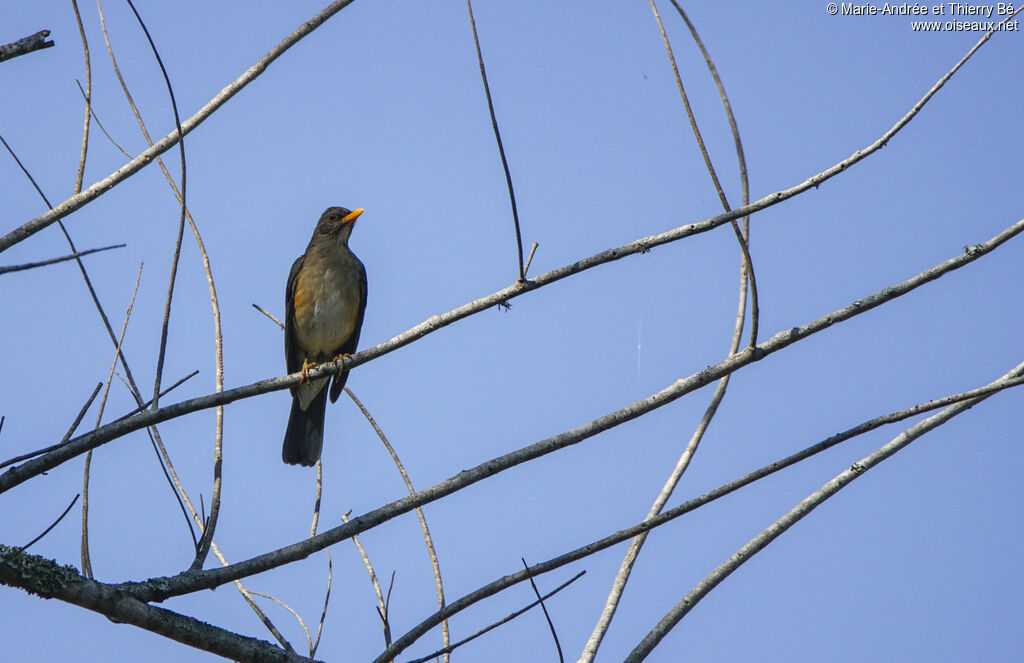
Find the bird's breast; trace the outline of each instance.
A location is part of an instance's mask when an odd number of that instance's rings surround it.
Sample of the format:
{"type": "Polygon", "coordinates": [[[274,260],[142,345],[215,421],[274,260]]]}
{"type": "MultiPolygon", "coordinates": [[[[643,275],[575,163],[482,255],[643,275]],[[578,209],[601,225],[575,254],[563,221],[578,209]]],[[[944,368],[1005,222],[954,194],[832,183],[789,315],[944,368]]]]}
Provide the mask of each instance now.
{"type": "Polygon", "coordinates": [[[359,275],[343,266],[334,265],[318,267],[314,264],[303,269],[298,276],[294,295],[295,313],[295,334],[297,342],[311,360],[320,362],[333,357],[354,332],[360,306],[361,289],[359,283],[359,275]]]}

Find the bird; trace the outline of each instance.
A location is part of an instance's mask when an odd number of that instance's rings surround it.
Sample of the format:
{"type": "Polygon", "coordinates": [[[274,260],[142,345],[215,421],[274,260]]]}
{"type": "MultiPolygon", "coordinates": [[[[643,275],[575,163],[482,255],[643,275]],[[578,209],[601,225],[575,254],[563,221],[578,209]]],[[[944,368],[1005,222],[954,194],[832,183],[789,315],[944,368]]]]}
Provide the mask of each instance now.
{"type": "MultiPolygon", "coordinates": [[[[310,368],[322,362],[337,360],[356,351],[367,300],[367,280],[364,266],[347,245],[356,221],[364,211],[361,207],[353,211],[340,207],[329,207],[320,217],[304,253],[292,265],[286,285],[285,348],[286,367],[289,373],[301,371],[306,374],[310,368]]],[[[337,401],[349,374],[347,368],[336,375],[310,380],[307,374],[303,381],[291,388],[292,404],[282,448],[282,459],[286,464],[314,466],[321,457],[326,399],[337,401]]]]}

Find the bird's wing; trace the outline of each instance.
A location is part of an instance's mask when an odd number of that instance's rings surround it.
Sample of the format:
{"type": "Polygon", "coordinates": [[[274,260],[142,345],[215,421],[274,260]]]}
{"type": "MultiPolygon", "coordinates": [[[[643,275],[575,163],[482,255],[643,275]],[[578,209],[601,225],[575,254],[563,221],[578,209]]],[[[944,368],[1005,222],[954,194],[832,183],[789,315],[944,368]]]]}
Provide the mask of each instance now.
{"type": "Polygon", "coordinates": [[[295,318],[295,309],[294,292],[299,274],[302,268],[305,256],[304,255],[295,260],[291,268],[287,282],[285,302],[285,333],[284,338],[287,373],[294,373],[301,369],[304,358],[296,343],[294,336],[295,318]]]}
{"type": "Polygon", "coordinates": [[[360,290],[359,305],[352,334],[342,347],[341,353],[352,354],[356,352],[367,301],[367,280],[364,266],[357,260],[360,282],[360,290]]]}
{"type": "MultiPolygon", "coordinates": [[[[361,262],[356,259],[358,271],[360,290],[359,303],[353,330],[349,337],[335,354],[352,354],[356,352],[367,301],[367,282],[365,269],[361,262]]],[[[332,380],[329,396],[332,403],[336,402],[347,380],[348,371],[346,369],[332,380]]]]}

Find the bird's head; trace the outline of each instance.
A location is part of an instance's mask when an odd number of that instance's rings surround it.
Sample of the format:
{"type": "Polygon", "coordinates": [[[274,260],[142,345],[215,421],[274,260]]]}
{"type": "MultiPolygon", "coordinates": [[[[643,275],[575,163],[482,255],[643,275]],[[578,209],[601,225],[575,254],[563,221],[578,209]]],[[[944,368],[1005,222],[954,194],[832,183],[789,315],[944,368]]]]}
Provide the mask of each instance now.
{"type": "Polygon", "coordinates": [[[353,211],[340,207],[331,207],[324,211],[317,224],[317,232],[338,236],[341,241],[347,241],[358,218],[365,210],[360,208],[353,211]]]}

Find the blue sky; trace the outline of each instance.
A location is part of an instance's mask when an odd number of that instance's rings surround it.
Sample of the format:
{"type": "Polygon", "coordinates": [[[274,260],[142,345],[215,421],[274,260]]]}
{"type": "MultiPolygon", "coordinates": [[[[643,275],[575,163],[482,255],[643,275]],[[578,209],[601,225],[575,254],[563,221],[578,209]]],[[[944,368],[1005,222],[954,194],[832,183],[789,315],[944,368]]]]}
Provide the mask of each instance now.
{"type": "MultiPolygon", "coordinates": [[[[250,304],[281,314],[287,272],[327,205],[366,208],[350,244],[368,271],[369,293],[361,350],[513,282],[518,272],[511,216],[464,3],[363,2],[348,7],[296,46],[186,138],[188,201],[210,253],[224,326],[225,384],[231,388],[284,373],[281,332],[250,304]]],[[[649,660],[1020,660],[1022,497],[1021,394],[1011,389],[977,406],[874,469],[790,530],[718,587],[656,649],[649,660]]],[[[726,357],[736,308],[739,251],[725,227],[581,273],[460,322],[353,370],[348,383],[387,433],[418,488],[628,405],[726,357]]],[[[474,5],[492,93],[516,192],[525,248],[538,241],[532,276],[644,237],[721,213],[686,119],[648,3],[527,2],[474,5]]],[[[982,243],[1021,218],[1020,31],[996,34],[888,146],[824,185],[753,216],[751,248],[760,290],[761,338],[810,321],[982,243]]],[[[1021,362],[1023,239],[1016,238],[978,262],[739,371],[670,507],[874,416],[985,384],[1021,362]]],[[[830,16],[824,3],[721,3],[685,7],[713,57],[738,118],[754,199],[797,184],[870,144],[895,123],[982,35],[975,32],[915,33],[907,17],[830,16]]],[[[542,561],[642,520],[708,403],[709,387],[630,423],[426,506],[450,601],[529,562],[542,561]]],[[[0,456],[5,458],[59,441],[96,383],[105,379],[114,353],[74,264],[0,275],[3,303],[0,456]]],[[[597,660],[620,660],[697,581],[808,494],[913,423],[867,434],[662,527],[649,538],[597,660]]],[[[142,260],[144,268],[124,347],[143,390],[151,389],[178,208],[157,166],[151,166],[65,219],[78,247],[128,245],[84,260],[118,331],[142,260]]],[[[83,61],[77,27],[68,2],[5,6],[2,43],[48,28],[56,47],[0,64],[0,130],[54,204],[71,195],[81,145],[83,61]]],[[[279,462],[289,396],[276,391],[226,408],[223,505],[216,540],[233,562],[291,543],[308,535],[314,474],[279,462]]],[[[143,432],[101,447],[92,460],[90,532],[95,578],[115,583],[177,572],[192,561],[191,540],[143,432]]],[[[169,72],[182,117],[188,117],[321,7],[311,2],[253,3],[245,13],[224,3],[138,3],[169,72]]],[[[0,604],[0,630],[12,659],[212,658],[206,654],[74,607],[7,589],[0,604]]],[[[356,407],[345,398],[327,411],[321,530],[407,494],[396,469],[356,407]]],[[[171,319],[164,383],[201,371],[162,403],[213,392],[212,322],[198,253],[187,231],[171,319]]],[[[391,601],[392,631],[400,635],[435,609],[433,582],[417,521],[408,514],[361,537],[380,577],[396,576],[391,601]]],[[[319,659],[370,660],[382,650],[373,593],[354,547],[347,541],[333,548],[334,586],[319,659]]],[[[670,3],[658,5],[709,150],[733,206],[740,202],[735,150],[707,67],[670,3]]],[[[566,656],[575,660],[592,628],[626,548],[620,545],[538,579],[544,591],[586,568],[588,574],[548,603],[566,656]]],[[[154,137],[173,130],[173,119],[159,70],[127,5],[103,7],[121,69],[154,137]]],[[[81,489],[81,458],[2,495],[0,542],[20,545],[43,530],[81,489]]],[[[146,148],[107,61],[95,6],[81,5],[92,57],[94,109],[109,132],[133,155],[146,148]]],[[[192,498],[209,501],[214,414],[209,410],[159,427],[192,498]]],[[[455,653],[464,660],[556,660],[541,613],[531,612],[455,653]]],[[[247,581],[251,589],[277,595],[314,623],[320,612],[327,560],[321,555],[247,581]]],[[[230,586],[167,602],[168,607],[255,637],[271,638],[230,586]]],[[[3,234],[46,210],[10,158],[0,157],[3,234]]],[[[453,618],[453,638],[462,638],[533,599],[522,584],[453,618]]],[[[2,253],[3,266],[64,255],[67,246],[55,225],[2,253]]],[[[78,565],[78,509],[31,551],[78,565]]],[[[85,178],[88,187],[126,162],[93,124],[85,178]]],[[[115,378],[103,422],[135,406],[115,378]]],[[[270,617],[298,645],[301,631],[287,613],[268,602],[270,617]]],[[[433,632],[398,660],[432,652],[441,636],[433,632]]],[[[79,430],[95,426],[95,405],[79,430]]],[[[165,159],[177,178],[176,151],[165,159]]]]}

